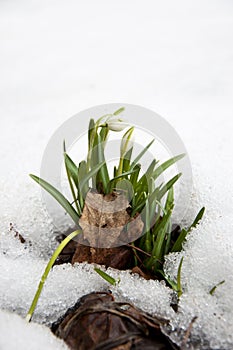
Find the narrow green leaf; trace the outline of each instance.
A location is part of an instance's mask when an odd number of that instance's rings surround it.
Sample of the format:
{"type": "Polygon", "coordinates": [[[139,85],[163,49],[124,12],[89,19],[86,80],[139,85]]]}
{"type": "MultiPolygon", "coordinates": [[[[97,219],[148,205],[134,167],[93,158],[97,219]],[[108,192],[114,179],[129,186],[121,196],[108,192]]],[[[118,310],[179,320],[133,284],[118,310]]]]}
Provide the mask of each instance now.
{"type": "Polygon", "coordinates": [[[151,195],[152,191],[149,191],[149,187],[148,188],[149,182],[153,182],[154,185],[154,179],[153,181],[152,175],[154,168],[157,163],[157,161],[155,160],[153,160],[146,171],[143,175],[139,180],[136,187],[136,190],[142,191],[142,190],[146,192],[146,193],[150,192],[151,195]]]}
{"type": "Polygon", "coordinates": [[[152,176],[154,179],[154,180],[158,178],[158,176],[162,174],[165,170],[175,163],[181,159],[185,156],[185,154],[181,154],[179,155],[174,157],[166,161],[162,164],[156,169],[154,171],[152,175],[152,176]]]}
{"type": "Polygon", "coordinates": [[[137,165],[133,168],[130,168],[135,170],[130,176],[130,181],[132,184],[134,188],[135,191],[135,189],[137,184],[137,180],[141,169],[141,165],[139,164],[135,164],[137,165]]]}
{"type": "Polygon", "coordinates": [[[163,216],[158,225],[156,234],[157,236],[153,246],[151,259],[149,257],[148,266],[149,268],[154,270],[155,272],[159,269],[161,264],[159,262],[164,255],[163,249],[164,245],[164,241],[168,227],[171,215],[171,211],[168,212],[168,213],[163,216]]]}
{"type": "Polygon", "coordinates": [[[60,244],[56,249],[53,254],[47,265],[39,283],[36,293],[34,297],[31,305],[26,317],[26,322],[30,322],[38,302],[39,298],[48,275],[54,264],[59,255],[68,243],[76,236],[81,232],[80,230],[76,230],[67,236],[60,244]]]}
{"type": "Polygon", "coordinates": [[[166,212],[173,209],[174,205],[174,192],[173,187],[171,187],[168,192],[166,201],[165,206],[165,212],[166,212]]]}
{"type": "Polygon", "coordinates": [[[127,197],[129,202],[131,202],[131,200],[134,194],[132,185],[129,180],[125,179],[121,179],[123,180],[118,181],[115,188],[116,188],[117,192],[118,190],[123,191],[124,195],[127,197]]]}
{"type": "Polygon", "coordinates": [[[117,284],[116,280],[105,272],[98,268],[94,268],[95,271],[104,279],[109,283],[110,283],[110,284],[115,286],[117,284]]]}
{"type": "Polygon", "coordinates": [[[185,240],[188,233],[188,231],[187,230],[183,228],[180,233],[171,250],[171,252],[178,252],[182,250],[182,246],[185,240]]]}
{"type": "Polygon", "coordinates": [[[182,174],[180,173],[176,175],[163,186],[160,190],[158,196],[158,200],[160,200],[166,193],[177,181],[181,176],[182,174]]]}
{"type": "Polygon", "coordinates": [[[87,185],[89,180],[100,170],[103,165],[104,167],[105,162],[103,162],[93,167],[92,170],[87,173],[86,174],[82,179],[82,181],[80,181],[80,188],[82,192],[82,188],[83,189],[85,185],[87,185]]]}
{"type": "MultiPolygon", "coordinates": [[[[73,199],[73,201],[75,204],[77,210],[77,214],[78,212],[79,216],[81,216],[81,212],[80,203],[78,201],[73,184],[72,177],[72,175],[68,166],[66,162],[66,153],[64,153],[64,159],[66,171],[69,184],[73,199]]],[[[64,142],[64,150],[66,149],[65,144],[64,142]]]]}
{"type": "Polygon", "coordinates": [[[223,284],[224,282],[225,284],[225,280],[224,280],[220,282],[212,288],[209,292],[210,295],[213,295],[215,292],[217,287],[223,284]]]}
{"type": "Polygon", "coordinates": [[[168,228],[166,236],[165,244],[164,255],[167,255],[168,254],[170,249],[171,237],[172,226],[171,219],[168,226],[168,228]]]}
{"type": "Polygon", "coordinates": [[[127,152],[124,157],[123,160],[123,170],[121,171],[126,172],[130,170],[130,164],[132,155],[133,147],[131,147],[127,152]]]}
{"type": "Polygon", "coordinates": [[[158,271],[163,277],[166,281],[171,287],[173,290],[177,292],[178,288],[177,289],[177,284],[176,282],[171,280],[168,276],[166,276],[163,270],[158,270],[158,271]]]}
{"type": "Polygon", "coordinates": [[[138,155],[131,164],[130,169],[133,169],[136,165],[138,162],[150,147],[153,144],[154,140],[154,139],[138,154],[138,155]]]}
{"type": "Polygon", "coordinates": [[[95,131],[95,123],[94,119],[90,119],[88,129],[88,146],[89,150],[91,149],[93,142],[94,135],[95,131]]]}
{"type": "Polygon", "coordinates": [[[121,107],[121,108],[117,110],[112,114],[115,116],[119,115],[121,113],[125,110],[125,107],[121,107]]]}
{"type": "Polygon", "coordinates": [[[98,158],[98,163],[96,164],[105,163],[103,164],[99,171],[100,177],[100,182],[102,183],[103,187],[104,193],[107,193],[107,186],[109,182],[109,176],[104,154],[103,145],[101,141],[101,139],[99,135],[97,135],[98,142],[97,146],[98,158]]]}
{"type": "Polygon", "coordinates": [[[64,139],[63,142],[63,153],[66,153],[66,144],[64,139]]]}
{"type": "Polygon", "coordinates": [[[57,201],[65,210],[70,216],[76,224],[77,224],[79,220],[79,216],[78,214],[67,199],[57,190],[54,187],[44,180],[34,175],[30,174],[30,177],[39,184],[43,188],[54,197],[57,201]]]}
{"type": "Polygon", "coordinates": [[[132,218],[138,211],[140,213],[142,209],[143,209],[146,203],[146,199],[147,200],[145,197],[143,200],[142,198],[140,202],[139,200],[139,204],[134,207],[133,208],[131,215],[132,218]]]}
{"type": "Polygon", "coordinates": [[[204,206],[199,212],[196,217],[194,221],[191,226],[187,229],[185,229],[183,228],[180,233],[171,250],[171,252],[178,252],[182,250],[182,246],[184,242],[185,241],[188,234],[191,230],[192,228],[196,227],[196,226],[199,222],[203,216],[205,210],[204,206]]]}
{"type": "Polygon", "coordinates": [[[194,220],[192,224],[189,228],[188,231],[192,230],[191,229],[196,227],[202,218],[204,214],[205,210],[205,207],[201,208],[201,209],[194,220]]]}
{"type": "Polygon", "coordinates": [[[183,261],[183,257],[182,257],[179,264],[177,275],[177,289],[178,299],[180,298],[183,292],[182,290],[181,279],[181,273],[183,261]]]}
{"type": "Polygon", "coordinates": [[[76,186],[78,193],[78,199],[81,210],[83,209],[83,207],[84,203],[80,186],[79,176],[78,172],[78,168],[71,158],[69,157],[67,153],[64,154],[65,160],[65,164],[68,169],[71,176],[76,186]]]}

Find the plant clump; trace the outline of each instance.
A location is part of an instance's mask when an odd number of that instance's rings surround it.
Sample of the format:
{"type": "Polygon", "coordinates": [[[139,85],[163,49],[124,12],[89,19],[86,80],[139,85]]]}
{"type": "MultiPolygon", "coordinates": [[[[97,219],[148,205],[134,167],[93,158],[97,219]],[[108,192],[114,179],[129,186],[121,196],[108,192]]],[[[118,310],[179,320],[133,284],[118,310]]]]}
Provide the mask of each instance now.
{"type": "MultiPolygon", "coordinates": [[[[90,119],[88,130],[88,150],[86,159],[76,164],[67,153],[64,142],[64,161],[68,180],[73,200],[72,202],[45,180],[34,175],[30,176],[57,200],[77,226],[77,230],[66,238],[66,243],[61,242],[62,248],[55,252],[50,262],[50,268],[55,263],[57,258],[67,244],[72,244],[71,239],[78,235],[78,242],[74,249],[74,253],[71,258],[72,263],[86,261],[122,269],[129,268],[145,277],[164,279],[168,285],[176,291],[179,297],[182,293],[181,276],[182,258],[181,260],[176,281],[172,281],[164,274],[163,266],[167,253],[181,251],[183,243],[191,229],[196,226],[203,215],[205,208],[201,209],[194,221],[188,228],[181,228],[172,222],[172,213],[174,206],[174,186],[180,177],[181,173],[174,176],[166,183],[159,182],[162,174],[170,167],[183,158],[185,154],[177,155],[161,164],[154,158],[143,174],[140,161],[153,143],[153,138],[149,143],[139,154],[134,155],[134,144],[133,139],[134,127],[128,124],[118,115],[125,110],[121,108],[112,114],[105,115],[97,120],[90,119]],[[115,165],[111,177],[105,157],[105,149],[108,143],[108,137],[111,132],[119,132],[126,129],[121,139],[119,162],[115,165]]],[[[36,299],[27,318],[30,318],[36,304],[36,299]]]]}

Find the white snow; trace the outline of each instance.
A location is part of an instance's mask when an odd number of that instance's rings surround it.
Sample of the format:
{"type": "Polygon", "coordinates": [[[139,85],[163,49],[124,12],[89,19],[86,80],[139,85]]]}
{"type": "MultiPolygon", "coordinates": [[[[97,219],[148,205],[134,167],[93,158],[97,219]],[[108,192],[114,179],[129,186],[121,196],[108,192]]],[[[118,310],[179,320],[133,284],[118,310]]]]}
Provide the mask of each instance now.
{"type": "MultiPolygon", "coordinates": [[[[11,315],[1,311],[0,318],[1,326],[0,349],[14,349],[14,339],[12,335],[17,328],[17,349],[35,348],[56,349],[65,348],[63,344],[52,336],[46,327],[32,323],[28,325],[14,313],[25,316],[44,268],[56,244],[54,239],[53,226],[42,205],[38,186],[28,177],[28,173],[39,173],[42,154],[53,132],[69,117],[81,110],[100,103],[117,102],[139,104],[156,111],[168,120],[175,128],[186,145],[193,167],[195,185],[188,218],[190,222],[203,204],[207,209],[205,219],[200,226],[191,233],[182,253],[168,256],[167,261],[167,272],[174,277],[182,254],[184,256],[182,280],[184,290],[177,315],[170,306],[171,291],[162,284],[155,281],[145,281],[128,273],[109,271],[113,276],[120,276],[121,281],[118,287],[111,288],[119,300],[129,300],[149,312],[166,316],[172,319],[172,338],[181,344],[186,329],[194,316],[198,317],[192,327],[191,338],[197,349],[233,349],[232,297],[233,283],[232,273],[233,259],[233,222],[232,151],[233,109],[232,94],[233,90],[232,1],[227,0],[199,1],[169,1],[143,0],[110,2],[106,0],[80,2],[72,0],[68,3],[63,0],[49,1],[1,1],[0,8],[1,51],[0,60],[0,124],[1,193],[0,210],[0,309],[11,311],[11,315]],[[11,222],[27,241],[26,249],[9,229],[11,222]],[[222,280],[226,282],[217,288],[213,296],[209,295],[209,290],[222,280]],[[33,340],[36,336],[37,345],[33,340]]],[[[93,267],[85,265],[55,267],[49,276],[34,316],[34,321],[47,324],[53,321],[82,295],[94,290],[105,290],[110,287],[93,271],[93,267]]]]}
{"type": "Polygon", "coordinates": [[[45,349],[68,350],[68,348],[64,342],[53,335],[47,327],[33,323],[28,323],[23,319],[17,315],[8,312],[0,311],[0,326],[1,330],[0,345],[0,349],[15,350],[15,349],[36,350],[45,349]]]}

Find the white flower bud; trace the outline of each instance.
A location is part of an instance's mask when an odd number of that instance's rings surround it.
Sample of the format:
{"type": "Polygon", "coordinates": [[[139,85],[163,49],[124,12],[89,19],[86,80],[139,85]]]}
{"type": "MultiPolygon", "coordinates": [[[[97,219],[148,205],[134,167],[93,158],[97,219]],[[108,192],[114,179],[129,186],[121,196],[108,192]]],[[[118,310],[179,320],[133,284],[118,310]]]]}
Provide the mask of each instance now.
{"type": "Polygon", "coordinates": [[[125,122],[122,118],[118,118],[114,117],[115,118],[109,118],[106,122],[108,126],[109,130],[117,132],[119,132],[123,130],[127,127],[129,126],[129,124],[125,122]]]}

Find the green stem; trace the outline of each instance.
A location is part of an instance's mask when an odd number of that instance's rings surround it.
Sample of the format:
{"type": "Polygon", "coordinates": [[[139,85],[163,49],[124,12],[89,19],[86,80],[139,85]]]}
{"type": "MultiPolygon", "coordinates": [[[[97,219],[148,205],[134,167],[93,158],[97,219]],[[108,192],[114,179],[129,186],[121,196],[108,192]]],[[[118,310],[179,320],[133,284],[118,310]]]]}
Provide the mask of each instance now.
{"type": "Polygon", "coordinates": [[[76,230],[67,236],[60,244],[56,249],[46,267],[44,272],[42,276],[35,295],[33,299],[32,303],[26,317],[26,322],[30,322],[31,319],[35,309],[42,290],[45,282],[50,271],[57,258],[66,245],[77,235],[81,232],[80,230],[76,230]]]}

